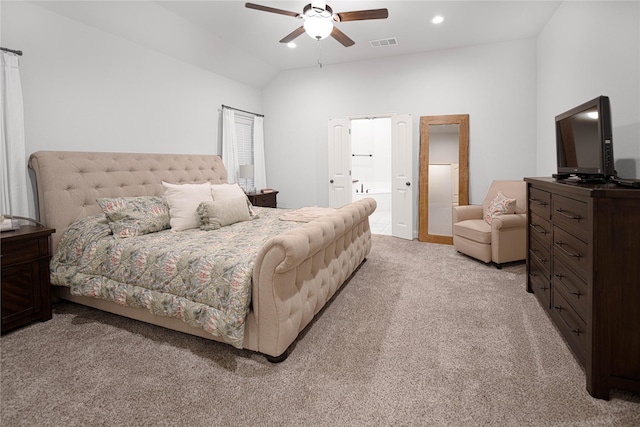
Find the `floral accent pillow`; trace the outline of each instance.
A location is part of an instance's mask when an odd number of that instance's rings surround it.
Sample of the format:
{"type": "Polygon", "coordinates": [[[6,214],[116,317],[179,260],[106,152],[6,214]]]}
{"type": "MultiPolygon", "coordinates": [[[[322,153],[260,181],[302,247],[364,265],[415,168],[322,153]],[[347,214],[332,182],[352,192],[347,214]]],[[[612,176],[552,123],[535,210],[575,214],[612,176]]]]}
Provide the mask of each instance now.
{"type": "Polygon", "coordinates": [[[197,210],[200,220],[200,228],[203,230],[214,230],[242,221],[246,221],[252,219],[249,208],[249,202],[245,195],[244,196],[222,200],[206,201],[199,204],[197,210]]]}
{"type": "Polygon", "coordinates": [[[165,199],[159,196],[143,196],[139,197],[101,198],[96,200],[104,213],[114,236],[124,238],[142,235],[163,230],[170,227],[169,207],[165,199]]]}
{"type": "Polygon", "coordinates": [[[487,223],[491,225],[493,218],[498,216],[506,214],[514,214],[516,206],[516,199],[512,199],[508,198],[501,193],[499,190],[497,194],[489,204],[485,212],[484,218],[487,223]]]}

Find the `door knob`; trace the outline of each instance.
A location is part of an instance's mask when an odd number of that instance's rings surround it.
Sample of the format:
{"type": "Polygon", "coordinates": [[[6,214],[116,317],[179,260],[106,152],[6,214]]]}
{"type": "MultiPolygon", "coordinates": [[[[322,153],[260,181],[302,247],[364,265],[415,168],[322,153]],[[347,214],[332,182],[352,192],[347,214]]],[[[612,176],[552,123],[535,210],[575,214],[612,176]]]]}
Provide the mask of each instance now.
{"type": "Polygon", "coordinates": [[[406,182],[406,186],[410,186],[411,185],[410,182],[406,182]]]}
{"type": "Polygon", "coordinates": [[[332,185],[334,182],[334,180],[332,179],[329,181],[332,185]]]}

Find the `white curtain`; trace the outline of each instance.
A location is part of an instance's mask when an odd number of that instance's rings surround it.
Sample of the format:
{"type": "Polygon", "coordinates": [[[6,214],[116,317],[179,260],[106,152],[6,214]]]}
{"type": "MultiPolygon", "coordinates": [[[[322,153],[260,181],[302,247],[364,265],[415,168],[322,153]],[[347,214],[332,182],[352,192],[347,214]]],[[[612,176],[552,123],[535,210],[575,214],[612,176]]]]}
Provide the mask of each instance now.
{"type": "Polygon", "coordinates": [[[222,112],[223,116],[222,127],[222,159],[227,171],[227,179],[228,183],[234,183],[238,182],[238,156],[236,130],[235,115],[233,111],[227,108],[223,108],[222,112]]]}
{"type": "Polygon", "coordinates": [[[254,145],[253,149],[254,159],[254,183],[256,189],[267,188],[266,175],[264,141],[263,118],[255,115],[253,125],[253,141],[254,145]]]}
{"type": "Polygon", "coordinates": [[[19,70],[19,57],[13,53],[1,52],[2,56],[0,83],[1,103],[1,125],[2,185],[2,195],[0,213],[24,216],[28,216],[28,177],[27,173],[24,122],[24,116],[22,92],[19,70]]]}

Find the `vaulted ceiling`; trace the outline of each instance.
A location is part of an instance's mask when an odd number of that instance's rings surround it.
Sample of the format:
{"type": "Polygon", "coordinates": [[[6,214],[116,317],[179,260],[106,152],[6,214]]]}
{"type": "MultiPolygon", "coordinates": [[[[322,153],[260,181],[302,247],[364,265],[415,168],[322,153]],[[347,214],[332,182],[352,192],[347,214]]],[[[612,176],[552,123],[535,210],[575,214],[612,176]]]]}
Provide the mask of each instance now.
{"type": "MultiPolygon", "coordinates": [[[[33,2],[33,3],[80,22],[254,87],[264,87],[275,75],[284,70],[334,64],[466,46],[536,37],[551,17],[561,2],[557,1],[346,1],[335,0],[327,2],[335,12],[388,8],[388,19],[344,22],[334,24],[356,43],[350,47],[345,47],[332,38],[316,41],[304,33],[295,39],[297,47],[291,48],[278,41],[302,25],[300,20],[289,16],[248,9],[243,1],[180,0],[138,1],[50,1],[33,2]],[[395,46],[372,47],[370,41],[392,39],[398,40],[395,46]],[[434,24],[430,21],[437,14],[445,19],[441,24],[434,24]]],[[[253,3],[294,12],[301,12],[309,0],[295,1],[266,1],[254,0],[253,3]]]]}

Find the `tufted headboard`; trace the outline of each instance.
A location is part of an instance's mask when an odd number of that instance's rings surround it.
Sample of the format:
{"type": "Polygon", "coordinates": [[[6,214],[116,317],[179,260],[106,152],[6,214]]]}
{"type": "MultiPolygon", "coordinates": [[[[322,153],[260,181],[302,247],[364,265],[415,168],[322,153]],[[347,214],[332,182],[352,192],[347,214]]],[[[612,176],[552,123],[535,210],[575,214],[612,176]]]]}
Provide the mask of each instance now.
{"type": "Polygon", "coordinates": [[[182,183],[227,183],[227,173],[220,156],[214,155],[160,154],[89,152],[37,151],[30,156],[28,164],[35,174],[39,216],[40,221],[57,231],[52,235],[52,248],[55,252],[63,231],[70,225],[81,218],[101,212],[95,199],[107,197],[144,196],[164,195],[164,189],[161,182],[182,183]]]}

